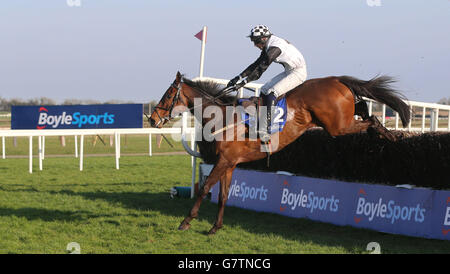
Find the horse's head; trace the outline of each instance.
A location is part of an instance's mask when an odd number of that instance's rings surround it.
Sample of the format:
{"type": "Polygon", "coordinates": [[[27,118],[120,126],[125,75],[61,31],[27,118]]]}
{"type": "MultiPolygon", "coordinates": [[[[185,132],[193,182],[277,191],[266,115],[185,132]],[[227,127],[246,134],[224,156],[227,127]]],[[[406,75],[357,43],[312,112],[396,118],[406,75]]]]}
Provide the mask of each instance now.
{"type": "Polygon", "coordinates": [[[166,91],[159,102],[155,107],[153,112],[149,119],[150,126],[160,128],[172,118],[172,113],[174,109],[178,111],[180,110],[179,107],[186,107],[188,102],[184,102],[185,98],[181,98],[182,90],[182,75],[178,71],[176,77],[174,81],[166,91]]]}

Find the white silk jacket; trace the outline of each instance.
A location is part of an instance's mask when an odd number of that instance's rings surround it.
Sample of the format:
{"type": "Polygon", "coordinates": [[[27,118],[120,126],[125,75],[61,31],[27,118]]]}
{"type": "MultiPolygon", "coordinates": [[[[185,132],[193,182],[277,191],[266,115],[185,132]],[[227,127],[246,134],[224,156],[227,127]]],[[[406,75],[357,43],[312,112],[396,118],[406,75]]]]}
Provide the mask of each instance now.
{"type": "Polygon", "coordinates": [[[265,52],[271,47],[277,47],[281,50],[281,54],[274,60],[274,62],[282,64],[286,71],[294,69],[302,69],[306,70],[306,64],[303,56],[297,48],[284,39],[278,37],[272,34],[265,46],[265,52]]]}

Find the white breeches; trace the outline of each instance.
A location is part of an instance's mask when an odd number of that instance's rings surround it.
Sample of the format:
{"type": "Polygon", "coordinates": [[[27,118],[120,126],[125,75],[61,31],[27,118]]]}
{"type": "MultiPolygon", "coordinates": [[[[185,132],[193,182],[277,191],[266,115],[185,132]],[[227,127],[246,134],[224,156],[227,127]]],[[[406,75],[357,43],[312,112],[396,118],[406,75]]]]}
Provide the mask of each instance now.
{"type": "Polygon", "coordinates": [[[306,80],[307,74],[306,69],[301,68],[299,69],[294,69],[287,71],[285,71],[277,75],[268,82],[261,87],[261,93],[266,95],[274,92],[275,96],[278,97],[286,93],[301,84],[306,80]]]}

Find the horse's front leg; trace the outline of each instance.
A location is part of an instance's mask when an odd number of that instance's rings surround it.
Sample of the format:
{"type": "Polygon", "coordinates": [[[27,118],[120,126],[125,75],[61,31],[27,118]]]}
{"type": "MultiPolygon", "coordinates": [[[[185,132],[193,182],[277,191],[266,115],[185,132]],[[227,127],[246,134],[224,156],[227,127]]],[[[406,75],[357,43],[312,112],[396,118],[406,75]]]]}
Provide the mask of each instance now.
{"type": "Polygon", "coordinates": [[[223,218],[225,206],[226,202],[227,202],[230,184],[231,184],[232,174],[234,167],[232,168],[228,168],[225,172],[220,181],[220,186],[219,201],[218,205],[219,209],[216,221],[214,225],[210,230],[208,234],[211,235],[215,234],[217,231],[223,227],[223,218]]]}
{"type": "Polygon", "coordinates": [[[190,228],[190,222],[195,218],[197,218],[199,209],[203,199],[208,194],[211,187],[215,185],[223,175],[226,169],[226,165],[225,162],[219,159],[218,163],[215,165],[207,179],[203,188],[199,192],[197,199],[188,216],[183,220],[178,229],[181,230],[186,230],[190,228]]]}

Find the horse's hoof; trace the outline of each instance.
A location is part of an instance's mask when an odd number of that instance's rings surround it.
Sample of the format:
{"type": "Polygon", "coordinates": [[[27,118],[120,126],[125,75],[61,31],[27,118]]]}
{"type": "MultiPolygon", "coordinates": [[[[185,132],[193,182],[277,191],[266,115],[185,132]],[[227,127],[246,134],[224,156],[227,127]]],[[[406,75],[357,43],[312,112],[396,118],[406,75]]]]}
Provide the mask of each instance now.
{"type": "Polygon", "coordinates": [[[215,235],[216,233],[221,227],[218,227],[214,225],[210,230],[208,233],[208,235],[215,235]]]}
{"type": "Polygon", "coordinates": [[[179,227],[178,230],[184,231],[189,229],[191,225],[188,223],[186,223],[182,222],[179,227]]]}

